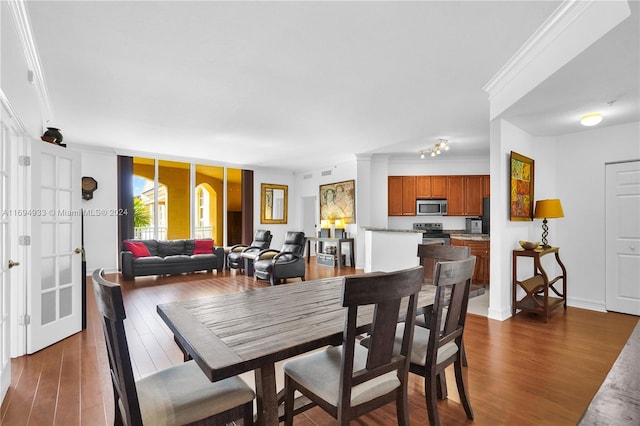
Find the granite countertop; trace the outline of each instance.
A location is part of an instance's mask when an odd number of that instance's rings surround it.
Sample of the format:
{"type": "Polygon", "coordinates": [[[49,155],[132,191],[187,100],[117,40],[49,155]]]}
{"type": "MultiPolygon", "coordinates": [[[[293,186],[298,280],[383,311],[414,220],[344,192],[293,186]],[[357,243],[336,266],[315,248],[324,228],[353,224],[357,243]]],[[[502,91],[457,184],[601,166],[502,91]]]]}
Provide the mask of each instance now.
{"type": "Polygon", "coordinates": [[[490,237],[489,234],[472,234],[465,231],[450,230],[446,230],[450,235],[450,239],[466,240],[475,241],[490,241],[490,237]]]}
{"type": "Polygon", "coordinates": [[[422,230],[404,229],[395,229],[376,227],[364,227],[362,228],[366,231],[388,232],[409,233],[420,233],[424,232],[422,230]]]}

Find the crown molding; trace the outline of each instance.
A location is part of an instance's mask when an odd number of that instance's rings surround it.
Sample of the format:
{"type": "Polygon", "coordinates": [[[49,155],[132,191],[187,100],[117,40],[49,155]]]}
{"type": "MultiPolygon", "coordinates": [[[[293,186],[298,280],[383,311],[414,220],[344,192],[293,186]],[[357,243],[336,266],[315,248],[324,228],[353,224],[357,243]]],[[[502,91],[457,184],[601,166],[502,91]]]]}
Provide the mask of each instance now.
{"type": "Polygon", "coordinates": [[[494,119],[521,97],[535,87],[630,15],[629,4],[624,0],[605,1],[589,0],[564,0],[552,14],[489,81],[482,89],[488,94],[491,107],[490,118],[494,119]]]}
{"type": "Polygon", "coordinates": [[[15,24],[16,31],[21,44],[26,61],[29,70],[33,72],[33,83],[36,89],[38,99],[40,103],[41,111],[44,120],[43,129],[49,123],[54,122],[54,117],[38,51],[33,34],[32,28],[24,0],[6,0],[15,24]]]}

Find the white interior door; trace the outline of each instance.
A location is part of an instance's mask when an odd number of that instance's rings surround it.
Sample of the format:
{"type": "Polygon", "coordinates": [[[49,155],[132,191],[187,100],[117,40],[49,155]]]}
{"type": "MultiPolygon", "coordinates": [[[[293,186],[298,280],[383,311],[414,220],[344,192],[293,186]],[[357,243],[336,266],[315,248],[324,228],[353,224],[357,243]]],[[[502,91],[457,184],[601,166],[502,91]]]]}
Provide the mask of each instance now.
{"type": "Polygon", "coordinates": [[[613,311],[636,315],[640,315],[640,167],[640,161],[606,165],[606,309],[613,311]]]}
{"type": "Polygon", "coordinates": [[[12,126],[11,116],[3,104],[2,109],[0,135],[0,402],[4,399],[11,381],[10,356],[11,349],[10,308],[10,296],[12,267],[17,265],[16,259],[12,257],[12,243],[15,227],[14,203],[15,197],[11,192],[12,187],[11,183],[12,169],[15,163],[15,151],[18,136],[12,126]]]}
{"type": "Polygon", "coordinates": [[[82,324],[81,230],[81,186],[79,153],[48,143],[36,142],[32,149],[32,232],[31,244],[32,274],[28,290],[29,322],[27,329],[27,352],[32,353],[63,339],[81,330],[82,324]]]}

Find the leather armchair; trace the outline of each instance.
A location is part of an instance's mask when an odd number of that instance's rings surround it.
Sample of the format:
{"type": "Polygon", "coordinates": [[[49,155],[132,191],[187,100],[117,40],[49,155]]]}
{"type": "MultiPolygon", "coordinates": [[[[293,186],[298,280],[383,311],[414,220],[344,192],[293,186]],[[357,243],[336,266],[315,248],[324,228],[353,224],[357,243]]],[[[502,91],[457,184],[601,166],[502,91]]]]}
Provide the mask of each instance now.
{"type": "Polygon", "coordinates": [[[272,249],[262,250],[259,254],[254,263],[254,275],[256,279],[269,280],[271,285],[273,286],[289,278],[300,277],[304,282],[305,278],[305,261],[304,257],[305,241],[305,236],[304,232],[287,232],[282,248],[279,252],[272,249]]]}
{"type": "MultiPolygon", "coordinates": [[[[269,230],[257,230],[255,233],[254,238],[250,245],[238,244],[231,246],[227,255],[227,267],[230,269],[236,269],[241,272],[245,271],[247,266],[252,266],[253,261],[247,263],[247,257],[243,257],[244,253],[256,255],[262,250],[269,248],[273,236],[269,230]]],[[[251,275],[250,271],[246,274],[251,275]]]]}

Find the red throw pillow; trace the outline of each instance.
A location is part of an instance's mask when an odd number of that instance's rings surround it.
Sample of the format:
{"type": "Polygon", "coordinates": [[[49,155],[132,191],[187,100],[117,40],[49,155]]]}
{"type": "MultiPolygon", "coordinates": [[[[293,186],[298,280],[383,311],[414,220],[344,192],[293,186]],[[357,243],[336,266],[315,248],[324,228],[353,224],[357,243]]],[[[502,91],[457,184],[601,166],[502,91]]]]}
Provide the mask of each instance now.
{"type": "Polygon", "coordinates": [[[123,243],[127,249],[133,253],[133,257],[137,258],[142,257],[147,257],[152,256],[148,249],[143,242],[133,242],[127,241],[123,243]]]}
{"type": "Polygon", "coordinates": [[[196,239],[193,254],[211,254],[213,253],[213,249],[214,241],[212,240],[200,240],[196,239]]]}

